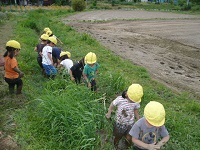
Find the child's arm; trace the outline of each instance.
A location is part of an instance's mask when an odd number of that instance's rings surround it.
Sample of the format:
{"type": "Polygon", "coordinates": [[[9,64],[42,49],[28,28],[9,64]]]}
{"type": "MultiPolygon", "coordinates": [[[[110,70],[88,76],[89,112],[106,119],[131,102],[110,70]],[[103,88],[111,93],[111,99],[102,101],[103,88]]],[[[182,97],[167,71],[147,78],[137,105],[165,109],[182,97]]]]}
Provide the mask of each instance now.
{"type": "Polygon", "coordinates": [[[108,111],[106,115],[106,119],[107,117],[109,119],[111,116],[111,114],[115,106],[113,104],[113,102],[112,102],[109,107],[108,111]]]}
{"type": "Polygon", "coordinates": [[[72,73],[72,72],[71,68],[69,72],[70,74],[70,76],[72,81],[75,80],[75,79],[72,73]]]}
{"type": "Polygon", "coordinates": [[[168,136],[162,138],[162,140],[155,145],[157,145],[161,147],[165,144],[167,143],[170,138],[169,134],[168,136]]]}
{"type": "Polygon", "coordinates": [[[35,47],[34,50],[35,51],[37,52],[37,47],[35,47]]]}
{"type": "Polygon", "coordinates": [[[19,74],[19,78],[20,78],[24,76],[24,73],[20,71],[18,67],[14,67],[13,70],[19,74]]]}
{"type": "Polygon", "coordinates": [[[137,120],[141,119],[140,118],[138,109],[134,109],[134,115],[137,120]]]}
{"type": "Polygon", "coordinates": [[[87,75],[83,73],[83,77],[87,83],[89,88],[90,86],[91,88],[91,84],[88,78],[87,79],[87,75]]]}
{"type": "Polygon", "coordinates": [[[132,140],[133,143],[139,146],[149,150],[159,150],[160,148],[160,146],[159,145],[155,145],[156,143],[151,144],[147,144],[143,142],[138,139],[133,137],[132,140]]]}
{"type": "Polygon", "coordinates": [[[51,54],[51,53],[46,54],[48,55],[48,57],[51,61],[51,65],[53,65],[53,60],[51,54]]]}
{"type": "Polygon", "coordinates": [[[96,76],[98,74],[98,70],[96,70],[95,74],[96,72],[96,76]]]}

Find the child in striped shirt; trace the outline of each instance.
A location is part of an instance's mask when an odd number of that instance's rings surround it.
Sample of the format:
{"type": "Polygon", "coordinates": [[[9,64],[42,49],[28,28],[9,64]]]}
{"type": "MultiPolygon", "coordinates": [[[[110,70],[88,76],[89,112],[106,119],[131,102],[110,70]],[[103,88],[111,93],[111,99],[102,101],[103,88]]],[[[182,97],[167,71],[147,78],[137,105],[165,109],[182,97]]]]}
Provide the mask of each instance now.
{"type": "Polygon", "coordinates": [[[135,117],[138,121],[139,117],[140,119],[138,110],[140,107],[140,105],[141,99],[143,95],[143,89],[141,85],[137,84],[131,84],[133,85],[129,86],[128,90],[123,92],[122,95],[123,96],[118,96],[116,99],[111,102],[110,106],[106,115],[106,118],[110,119],[109,118],[111,117],[111,113],[114,109],[116,106],[117,108],[115,119],[114,130],[113,128],[114,144],[115,148],[118,149],[118,145],[121,138],[122,140],[122,137],[125,137],[126,140],[125,143],[127,149],[130,145],[131,147],[131,139],[132,137],[128,134],[134,123],[135,117]]]}

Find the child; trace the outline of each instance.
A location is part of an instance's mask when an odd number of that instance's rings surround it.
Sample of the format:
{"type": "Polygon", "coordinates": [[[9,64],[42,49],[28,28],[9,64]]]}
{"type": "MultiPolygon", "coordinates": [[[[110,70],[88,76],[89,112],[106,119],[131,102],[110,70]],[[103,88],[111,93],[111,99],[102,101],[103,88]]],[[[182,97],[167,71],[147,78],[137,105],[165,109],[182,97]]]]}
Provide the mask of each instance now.
{"type": "Polygon", "coordinates": [[[5,66],[4,64],[5,69],[5,73],[4,78],[5,76],[5,81],[7,82],[9,86],[9,90],[10,94],[13,94],[14,92],[14,88],[16,84],[17,86],[17,90],[16,94],[21,94],[23,83],[21,79],[24,75],[24,73],[20,71],[19,67],[18,69],[18,64],[16,58],[15,58],[19,53],[21,48],[20,43],[14,40],[11,40],[6,43],[6,50],[7,50],[4,54],[4,58],[5,66]]]}
{"type": "Polygon", "coordinates": [[[80,84],[81,79],[83,71],[85,65],[84,58],[83,58],[75,64],[70,68],[70,75],[72,82],[74,79],[77,84],[79,83],[80,84]]]}
{"type": "Polygon", "coordinates": [[[37,45],[34,50],[38,53],[37,61],[39,65],[42,70],[42,74],[44,74],[44,71],[42,63],[42,49],[46,46],[47,42],[47,41],[49,37],[47,34],[42,34],[40,38],[41,42],[38,44],[37,45]]]}
{"type": "Polygon", "coordinates": [[[137,121],[133,126],[129,133],[132,137],[132,141],[134,144],[134,150],[158,150],[168,141],[170,137],[168,132],[164,125],[165,121],[165,110],[162,104],[158,102],[154,101],[151,101],[145,106],[144,111],[144,117],[137,121]],[[159,137],[163,138],[158,142],[158,140],[161,138],[159,137]]]}
{"type": "Polygon", "coordinates": [[[141,99],[143,95],[143,89],[141,85],[137,84],[131,84],[133,85],[129,86],[128,90],[123,92],[122,95],[123,96],[119,96],[114,100],[111,103],[107,113],[106,116],[109,119],[111,116],[111,112],[113,111],[114,107],[118,107],[117,108],[115,119],[115,122],[113,131],[114,139],[114,145],[116,148],[116,149],[120,148],[118,146],[119,141],[123,138],[121,137],[125,137],[126,141],[125,140],[126,147],[127,149],[130,145],[131,147],[131,136],[128,134],[130,130],[134,123],[135,117],[138,121],[139,117],[140,119],[138,110],[140,107],[140,105],[141,99]]]}
{"type": "Polygon", "coordinates": [[[92,91],[96,91],[97,89],[96,85],[96,81],[95,78],[98,72],[98,69],[100,66],[97,62],[96,54],[92,52],[89,52],[85,57],[85,61],[86,65],[84,67],[83,74],[83,78],[84,78],[86,82],[88,87],[92,87],[91,88],[92,91]]]}
{"type": "Polygon", "coordinates": [[[45,70],[45,72],[48,77],[53,79],[55,76],[57,72],[56,68],[53,66],[52,51],[52,47],[54,47],[57,43],[57,42],[56,38],[53,37],[49,37],[48,42],[47,40],[47,45],[43,48],[42,53],[42,63],[43,67],[45,70]]]}
{"type": "Polygon", "coordinates": [[[71,55],[71,53],[67,51],[65,52],[61,52],[60,55],[60,62],[61,60],[60,65],[62,66],[66,69],[68,74],[70,74],[70,69],[73,65],[73,61],[70,59],[71,55]]]}

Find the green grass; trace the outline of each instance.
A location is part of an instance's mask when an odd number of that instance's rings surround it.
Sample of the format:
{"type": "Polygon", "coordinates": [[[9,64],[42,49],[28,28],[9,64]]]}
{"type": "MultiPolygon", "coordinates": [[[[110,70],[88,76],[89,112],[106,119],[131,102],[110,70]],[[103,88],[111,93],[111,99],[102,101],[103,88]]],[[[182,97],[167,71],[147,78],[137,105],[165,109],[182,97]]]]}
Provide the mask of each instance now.
{"type": "Polygon", "coordinates": [[[138,83],[142,85],[144,89],[144,95],[142,99],[140,113],[142,117],[144,107],[149,101],[154,100],[161,102],[164,106],[166,110],[166,126],[170,133],[171,138],[166,146],[166,150],[185,149],[197,150],[200,144],[200,132],[199,128],[200,122],[200,104],[193,96],[188,93],[177,94],[172,91],[163,85],[151,79],[146,69],[132,64],[132,63],[117,56],[86,34],[81,34],[76,32],[69,26],[64,25],[59,19],[70,14],[72,12],[61,10],[50,11],[46,10],[35,10],[27,13],[20,17],[16,18],[18,22],[13,37],[21,43],[22,47],[21,53],[18,60],[21,70],[25,73],[23,90],[24,96],[19,103],[19,98],[8,97],[4,94],[1,103],[3,106],[0,110],[4,123],[1,124],[0,129],[12,132],[20,145],[22,149],[30,150],[41,149],[69,149],[73,150],[84,149],[113,149],[112,145],[109,141],[102,144],[102,136],[110,138],[112,135],[112,124],[105,119],[105,114],[111,101],[132,83],[138,83]],[[96,53],[100,67],[97,81],[99,88],[98,93],[94,93],[89,90],[83,85],[77,85],[61,75],[58,75],[55,80],[48,80],[42,76],[36,60],[37,55],[33,50],[38,42],[39,33],[43,30],[44,27],[50,27],[54,34],[61,39],[64,44],[59,46],[63,49],[71,52],[73,61],[78,60],[91,51],[96,53]],[[11,117],[11,121],[17,123],[17,128],[12,130],[3,128],[7,118],[6,114],[8,111],[11,117]]]}

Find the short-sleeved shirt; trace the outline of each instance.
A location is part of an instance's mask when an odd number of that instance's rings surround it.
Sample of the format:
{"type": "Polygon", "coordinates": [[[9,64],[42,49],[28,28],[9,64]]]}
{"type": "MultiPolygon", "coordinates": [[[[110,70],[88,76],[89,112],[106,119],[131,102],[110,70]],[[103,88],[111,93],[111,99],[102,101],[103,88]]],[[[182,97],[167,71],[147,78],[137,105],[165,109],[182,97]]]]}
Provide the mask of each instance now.
{"type": "Polygon", "coordinates": [[[73,61],[70,59],[66,59],[60,62],[60,64],[64,66],[67,71],[68,74],[70,70],[70,69],[73,65],[73,61]]]}
{"type": "Polygon", "coordinates": [[[42,53],[42,64],[48,65],[52,65],[52,63],[48,56],[48,53],[50,53],[52,57],[52,47],[47,45],[43,48],[42,53]]]}
{"type": "Polygon", "coordinates": [[[87,77],[90,82],[91,82],[92,79],[95,79],[96,73],[96,72],[100,66],[98,63],[95,63],[93,67],[92,67],[87,64],[84,66],[84,68],[83,72],[87,77]]]}
{"type": "Polygon", "coordinates": [[[57,47],[53,47],[52,50],[52,55],[54,58],[59,59],[60,57],[61,49],[57,47]]]}
{"type": "Polygon", "coordinates": [[[71,70],[73,75],[76,75],[83,71],[84,67],[84,65],[82,63],[78,62],[77,63],[73,65],[70,69],[71,70]]]}
{"type": "Polygon", "coordinates": [[[118,96],[112,103],[116,108],[117,106],[116,117],[115,119],[117,123],[128,125],[132,125],[134,122],[134,118],[135,120],[134,111],[135,109],[139,109],[140,108],[140,104],[138,103],[132,103],[128,100],[127,99],[122,97],[123,96],[118,96]]]}
{"type": "MultiPolygon", "coordinates": [[[[141,141],[147,144],[151,144],[157,142],[160,137],[165,137],[169,135],[168,131],[167,130],[164,125],[160,127],[154,127],[156,126],[148,127],[146,124],[146,120],[143,116],[143,118],[139,119],[133,126],[130,131],[129,134],[133,137],[140,140],[141,141]]],[[[140,147],[136,145],[137,147],[142,148],[140,147]]]]}
{"type": "Polygon", "coordinates": [[[13,70],[15,67],[18,67],[18,64],[16,59],[14,56],[12,59],[8,56],[6,56],[5,58],[4,56],[5,66],[4,64],[5,68],[5,76],[4,74],[5,77],[10,79],[14,79],[19,77],[19,74],[13,70]]]}

